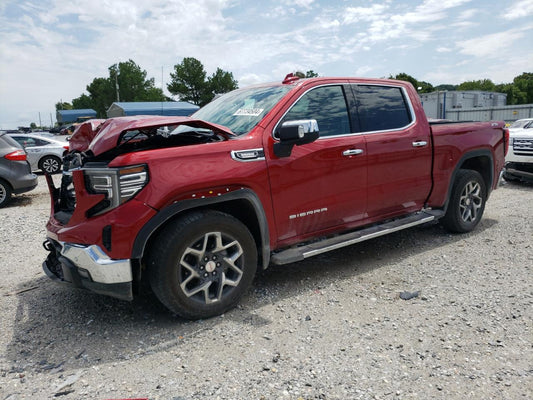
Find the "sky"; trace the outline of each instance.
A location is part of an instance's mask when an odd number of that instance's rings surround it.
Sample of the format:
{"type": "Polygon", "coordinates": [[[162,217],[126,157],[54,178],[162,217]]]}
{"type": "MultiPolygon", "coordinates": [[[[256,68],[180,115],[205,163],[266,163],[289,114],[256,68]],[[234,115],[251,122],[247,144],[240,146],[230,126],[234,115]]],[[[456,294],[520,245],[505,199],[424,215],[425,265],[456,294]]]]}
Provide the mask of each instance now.
{"type": "Polygon", "coordinates": [[[132,59],[169,95],[167,88],[174,65],[181,63],[184,57],[194,57],[201,61],[210,76],[218,67],[233,73],[241,88],[256,83],[279,81],[289,72],[313,70],[321,76],[386,77],[403,72],[434,85],[457,84],[468,80],[489,79],[496,83],[508,83],[523,72],[533,72],[533,0],[220,0],[0,0],[0,129],[10,129],[35,123],[47,126],[56,121],[55,104],[61,100],[68,102],[86,92],[86,87],[95,77],[108,77],[108,66],[132,59]]]}

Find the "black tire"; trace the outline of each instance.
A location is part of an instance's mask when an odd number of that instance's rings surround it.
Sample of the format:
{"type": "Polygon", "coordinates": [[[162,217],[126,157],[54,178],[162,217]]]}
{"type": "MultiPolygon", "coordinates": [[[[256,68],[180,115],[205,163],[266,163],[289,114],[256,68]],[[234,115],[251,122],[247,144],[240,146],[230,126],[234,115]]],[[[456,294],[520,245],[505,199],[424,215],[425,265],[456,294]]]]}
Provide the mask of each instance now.
{"type": "Polygon", "coordinates": [[[0,179],[0,208],[4,207],[6,205],[10,202],[12,193],[12,190],[11,186],[7,182],[2,179],[0,179]]]}
{"type": "Polygon", "coordinates": [[[197,211],[173,221],[161,231],[153,242],[147,257],[148,275],[152,289],[156,296],[168,309],[182,317],[189,319],[207,318],[221,314],[235,306],[252,283],[257,267],[257,248],[253,237],[244,224],[230,215],[216,211],[197,211]]]}
{"type": "Polygon", "coordinates": [[[487,195],[486,185],[482,177],[477,171],[471,170],[459,170],[455,179],[452,189],[451,195],[446,213],[440,222],[446,229],[452,232],[463,233],[472,231],[480,221],[484,211],[487,195]]]}
{"type": "Polygon", "coordinates": [[[39,162],[38,166],[40,170],[46,173],[50,174],[54,174],[58,173],[61,169],[61,161],[58,157],[52,156],[44,156],[39,162]]]}

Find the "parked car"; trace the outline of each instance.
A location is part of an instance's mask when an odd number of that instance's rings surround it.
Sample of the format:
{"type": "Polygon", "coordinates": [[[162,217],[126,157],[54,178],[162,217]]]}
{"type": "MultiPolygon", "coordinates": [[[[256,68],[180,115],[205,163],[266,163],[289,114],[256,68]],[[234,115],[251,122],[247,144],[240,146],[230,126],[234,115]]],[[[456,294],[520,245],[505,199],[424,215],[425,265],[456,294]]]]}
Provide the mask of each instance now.
{"type": "Polygon", "coordinates": [[[509,151],[506,157],[506,162],[504,172],[504,178],[509,181],[533,181],[533,118],[519,119],[509,126],[510,138],[509,151]]]}
{"type": "Polygon", "coordinates": [[[27,157],[33,171],[40,170],[46,173],[54,174],[60,171],[62,164],[62,158],[69,148],[68,143],[54,139],[33,134],[10,134],[10,136],[20,144],[25,150],[27,154],[27,157]]]}
{"type": "Polygon", "coordinates": [[[34,131],[30,134],[36,135],[47,138],[55,138],[56,135],[48,131],[34,131]]]}
{"type": "Polygon", "coordinates": [[[503,121],[460,123],[428,122],[415,88],[408,82],[382,79],[322,78],[300,79],[290,74],[281,82],[258,85],[226,93],[188,117],[136,116],[108,119],[97,128],[72,136],[60,188],[47,176],[53,207],[49,218],[45,248],[50,252],[42,267],[51,279],[130,301],[136,289],[147,279],[158,299],[173,312],[187,318],[204,318],[220,314],[236,305],[253,280],[257,270],[298,261],[362,241],[437,220],[450,232],[471,232],[481,220],[487,199],[499,183],[508,145],[508,132],[503,121]]]}
{"type": "Polygon", "coordinates": [[[33,190],[37,185],[37,176],[31,173],[30,166],[25,152],[17,142],[8,135],[4,133],[0,133],[0,208],[4,206],[10,201],[12,194],[18,194],[33,190]]]}
{"type": "Polygon", "coordinates": [[[72,135],[78,125],[80,124],[78,123],[74,123],[69,125],[68,125],[61,128],[59,132],[59,135],[72,135]]]}

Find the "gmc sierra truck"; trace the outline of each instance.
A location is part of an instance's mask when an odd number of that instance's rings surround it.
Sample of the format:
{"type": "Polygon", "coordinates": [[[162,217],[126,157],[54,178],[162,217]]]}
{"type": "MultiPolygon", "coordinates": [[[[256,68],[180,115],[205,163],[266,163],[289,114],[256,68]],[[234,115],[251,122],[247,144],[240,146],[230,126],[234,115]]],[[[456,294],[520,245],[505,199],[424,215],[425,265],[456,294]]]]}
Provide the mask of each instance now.
{"type": "Polygon", "coordinates": [[[338,248],[436,220],[452,232],[470,232],[480,221],[490,192],[497,188],[508,146],[508,133],[503,122],[455,123],[428,122],[416,91],[408,82],[381,79],[325,78],[300,79],[290,74],[281,82],[246,87],[223,95],[188,117],[138,116],[86,122],[79,127],[70,140],[70,150],[65,159],[61,186],[56,188],[50,175],[47,179],[53,203],[44,246],[50,252],[42,267],[51,279],[130,301],[143,281],[148,282],[158,299],[171,311],[185,318],[196,319],[219,315],[234,306],[249,287],[258,268],[293,263],[338,248]]]}

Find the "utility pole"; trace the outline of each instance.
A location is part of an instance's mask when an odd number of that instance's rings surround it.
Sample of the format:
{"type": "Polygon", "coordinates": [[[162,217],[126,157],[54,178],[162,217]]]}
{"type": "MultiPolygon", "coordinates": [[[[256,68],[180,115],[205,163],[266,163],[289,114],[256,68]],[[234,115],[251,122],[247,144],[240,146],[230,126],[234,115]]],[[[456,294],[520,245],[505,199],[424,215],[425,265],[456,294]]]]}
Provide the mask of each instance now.
{"type": "Polygon", "coordinates": [[[117,71],[115,75],[115,80],[116,92],[117,102],[120,102],[119,92],[118,77],[118,68],[117,71]]]}
{"type": "Polygon", "coordinates": [[[42,129],[41,115],[39,111],[39,128],[42,129]]]}

